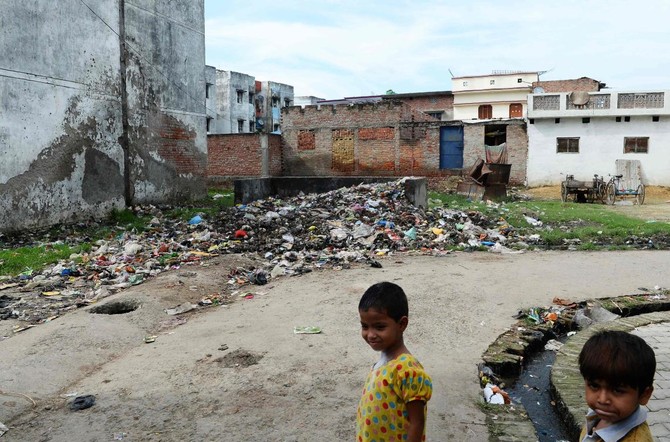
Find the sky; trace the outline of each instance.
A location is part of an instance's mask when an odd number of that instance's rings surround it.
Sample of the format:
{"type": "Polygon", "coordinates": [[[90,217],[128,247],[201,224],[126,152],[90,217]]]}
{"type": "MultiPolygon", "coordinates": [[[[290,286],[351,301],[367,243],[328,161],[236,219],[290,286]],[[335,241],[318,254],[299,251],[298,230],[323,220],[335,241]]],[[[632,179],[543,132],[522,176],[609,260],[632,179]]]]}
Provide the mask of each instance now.
{"type": "Polygon", "coordinates": [[[384,94],[390,89],[397,93],[451,91],[451,76],[488,75],[494,70],[542,72],[541,81],[590,77],[605,83],[612,89],[627,90],[670,89],[670,0],[492,0],[273,0],[205,0],[206,63],[219,69],[244,73],[263,81],[271,81],[293,85],[295,96],[314,96],[325,99],[384,94]]]}

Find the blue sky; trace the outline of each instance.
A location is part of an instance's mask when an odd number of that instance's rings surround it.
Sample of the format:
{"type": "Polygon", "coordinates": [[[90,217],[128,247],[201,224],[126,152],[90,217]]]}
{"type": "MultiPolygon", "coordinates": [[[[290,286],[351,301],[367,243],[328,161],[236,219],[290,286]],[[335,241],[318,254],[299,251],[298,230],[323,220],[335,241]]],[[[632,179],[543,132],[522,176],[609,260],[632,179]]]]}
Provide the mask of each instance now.
{"type": "Polygon", "coordinates": [[[670,1],[666,0],[534,0],[473,0],[467,1],[433,0],[282,0],[205,0],[206,63],[220,69],[241,72],[262,79],[293,85],[296,96],[312,95],[327,99],[385,93],[389,88],[398,93],[451,90],[451,76],[484,75],[496,70],[548,71],[540,79],[550,80],[590,77],[606,83],[610,88],[632,90],[670,89],[670,1]]]}

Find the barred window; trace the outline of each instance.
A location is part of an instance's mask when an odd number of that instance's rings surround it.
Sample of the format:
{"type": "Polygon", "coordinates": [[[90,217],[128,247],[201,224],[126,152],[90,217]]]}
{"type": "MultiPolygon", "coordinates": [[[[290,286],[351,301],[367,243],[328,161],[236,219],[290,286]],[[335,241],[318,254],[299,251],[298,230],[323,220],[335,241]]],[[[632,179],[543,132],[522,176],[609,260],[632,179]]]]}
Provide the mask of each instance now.
{"type": "Polygon", "coordinates": [[[558,137],[557,140],[557,153],[579,153],[579,137],[562,138],[558,137]]]}
{"type": "Polygon", "coordinates": [[[624,153],[648,153],[648,143],[649,137],[624,137],[624,153]]]}

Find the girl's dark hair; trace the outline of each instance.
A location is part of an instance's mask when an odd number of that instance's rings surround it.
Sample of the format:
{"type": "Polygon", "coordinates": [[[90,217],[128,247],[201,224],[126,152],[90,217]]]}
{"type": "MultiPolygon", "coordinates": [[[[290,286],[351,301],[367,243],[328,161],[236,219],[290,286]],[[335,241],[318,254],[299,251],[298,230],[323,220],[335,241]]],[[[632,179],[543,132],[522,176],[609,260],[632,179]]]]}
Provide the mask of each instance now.
{"type": "Polygon", "coordinates": [[[588,381],[604,380],[610,386],[626,386],[636,388],[640,394],[648,387],[652,387],[656,366],[656,361],[653,349],[640,337],[623,331],[601,331],[590,337],[580,352],[579,359],[580,374],[588,381]]]}
{"type": "Polygon", "coordinates": [[[396,284],[389,282],[379,282],[369,287],[363,295],[359,303],[358,309],[361,311],[367,311],[371,308],[385,313],[396,321],[398,321],[404,316],[408,316],[408,302],[405,293],[401,287],[396,284]]]}

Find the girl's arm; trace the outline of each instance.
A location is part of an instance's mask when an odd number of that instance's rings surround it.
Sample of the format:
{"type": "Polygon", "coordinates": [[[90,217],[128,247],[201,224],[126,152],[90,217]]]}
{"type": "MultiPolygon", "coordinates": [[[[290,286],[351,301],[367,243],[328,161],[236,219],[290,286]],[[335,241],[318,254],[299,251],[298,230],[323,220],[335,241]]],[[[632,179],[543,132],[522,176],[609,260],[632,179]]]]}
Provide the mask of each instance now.
{"type": "Polygon", "coordinates": [[[408,417],[409,425],[407,442],[421,442],[425,423],[425,416],[424,412],[425,404],[422,400],[415,400],[407,404],[408,417]]]}

